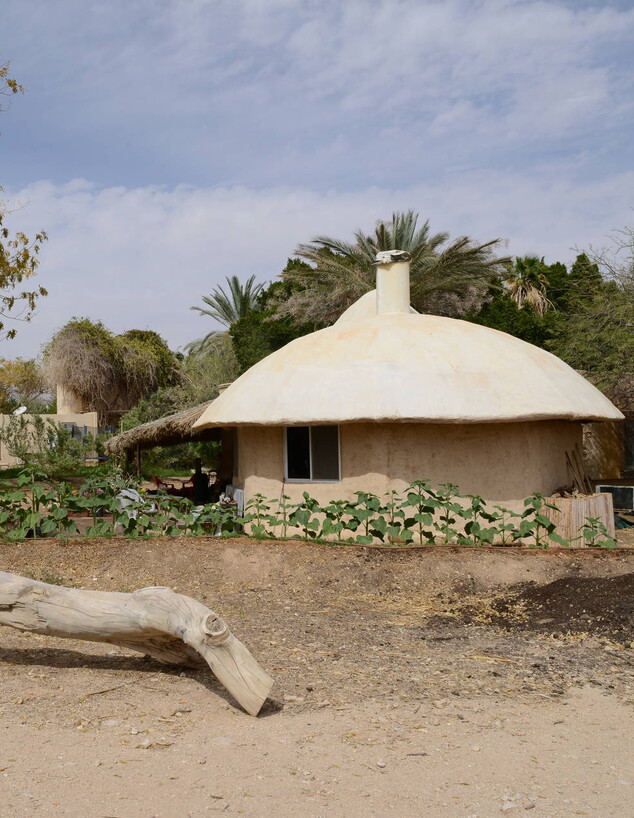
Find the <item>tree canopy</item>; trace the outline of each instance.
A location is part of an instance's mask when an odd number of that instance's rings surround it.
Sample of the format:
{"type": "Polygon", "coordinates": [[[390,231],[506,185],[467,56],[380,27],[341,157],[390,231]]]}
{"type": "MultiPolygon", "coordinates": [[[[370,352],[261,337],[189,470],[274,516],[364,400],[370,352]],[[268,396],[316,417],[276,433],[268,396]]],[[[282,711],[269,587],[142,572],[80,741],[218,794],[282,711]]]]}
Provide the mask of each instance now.
{"type": "Polygon", "coordinates": [[[562,263],[547,265],[539,258],[527,257],[514,260],[511,270],[522,272],[525,286],[532,282],[540,290],[536,299],[523,298],[520,304],[512,287],[508,285],[501,291],[494,288],[480,309],[467,316],[468,320],[503,331],[551,351],[589,379],[624,411],[631,412],[634,405],[634,230],[625,229],[614,234],[612,247],[579,253],[568,271],[562,263]],[[548,303],[548,309],[543,308],[544,298],[548,303]]]}
{"type": "Polygon", "coordinates": [[[43,412],[51,398],[50,391],[44,375],[41,368],[35,360],[17,358],[13,360],[0,359],[0,414],[8,414],[21,406],[26,406],[29,412],[43,412]]]}
{"type": "Polygon", "coordinates": [[[571,292],[569,299],[569,311],[565,321],[558,324],[549,348],[591,380],[615,402],[623,411],[632,413],[634,406],[634,228],[625,228],[612,234],[610,245],[599,250],[590,248],[588,252],[579,255],[570,272],[571,292]]]}
{"type": "Polygon", "coordinates": [[[125,430],[146,422],[154,420],[182,409],[197,405],[216,397],[219,391],[219,385],[230,382],[240,373],[231,337],[226,333],[218,333],[208,347],[206,353],[188,354],[181,363],[181,376],[178,383],[160,388],[141,401],[123,416],[122,425],[125,430]]]}
{"type": "MultiPolygon", "coordinates": [[[[234,275],[226,278],[228,294],[221,285],[216,287],[211,294],[201,298],[207,307],[192,306],[191,309],[197,311],[202,315],[211,317],[227,328],[231,327],[236,321],[247,316],[255,305],[258,296],[264,284],[256,284],[254,274],[249,278],[243,286],[238,277],[234,275]]],[[[193,354],[205,353],[212,346],[214,337],[221,331],[213,330],[202,338],[194,341],[187,345],[187,351],[193,354]]]]}
{"type": "Polygon", "coordinates": [[[93,322],[86,318],[74,318],[53,336],[44,349],[43,365],[49,380],[80,400],[86,409],[98,412],[105,417],[109,412],[129,409],[156,390],[179,382],[182,376],[179,362],[160,335],[150,330],[132,330],[116,336],[100,322],[93,322]]]}
{"type": "MultiPolygon", "coordinates": [[[[36,234],[34,239],[30,239],[22,232],[11,233],[4,223],[10,210],[0,200],[0,338],[13,338],[17,331],[15,326],[7,327],[7,321],[30,321],[38,298],[47,295],[46,289],[41,285],[25,286],[26,280],[34,276],[39,265],[38,255],[42,244],[48,236],[42,231],[36,234]]],[[[23,93],[24,89],[17,81],[9,76],[10,63],[0,64],[0,96],[8,96],[23,93]]],[[[0,105],[0,111],[4,110],[0,105]]]]}
{"type": "Polygon", "coordinates": [[[357,299],[375,287],[375,257],[377,252],[392,249],[407,251],[411,256],[411,289],[412,305],[421,312],[451,315],[461,315],[471,310],[494,280],[500,280],[508,260],[494,254],[501,240],[496,239],[480,244],[465,236],[452,240],[446,232],[432,234],[428,220],[419,226],[419,215],[411,210],[404,212],[394,212],[390,221],[378,221],[371,235],[359,230],[354,233],[354,241],[350,242],[327,236],[317,236],[309,244],[300,244],[295,252],[307,265],[294,267],[285,272],[283,278],[295,288],[290,297],[277,306],[278,315],[291,317],[300,323],[331,324],[357,299]]]}
{"type": "Polygon", "coordinates": [[[289,259],[282,275],[283,280],[274,282],[260,292],[252,309],[232,324],[229,331],[240,368],[242,372],[268,355],[296,338],[319,329],[321,325],[314,323],[299,323],[289,316],[278,316],[277,309],[280,304],[286,302],[297,290],[297,286],[288,273],[292,271],[310,269],[306,263],[298,259],[289,259]]]}
{"type": "Polygon", "coordinates": [[[508,266],[507,274],[504,278],[504,283],[510,297],[520,310],[526,303],[539,317],[543,315],[552,305],[547,295],[548,280],[546,274],[546,266],[543,259],[535,256],[525,256],[514,259],[508,266]]]}
{"type": "Polygon", "coordinates": [[[565,265],[558,262],[548,266],[541,258],[529,256],[516,258],[508,265],[502,289],[494,283],[489,289],[480,308],[464,316],[467,320],[505,332],[540,347],[547,349],[557,326],[563,319],[571,297],[572,281],[565,265]],[[525,293],[531,285],[532,278],[538,290],[536,297],[525,297],[525,293]]]}

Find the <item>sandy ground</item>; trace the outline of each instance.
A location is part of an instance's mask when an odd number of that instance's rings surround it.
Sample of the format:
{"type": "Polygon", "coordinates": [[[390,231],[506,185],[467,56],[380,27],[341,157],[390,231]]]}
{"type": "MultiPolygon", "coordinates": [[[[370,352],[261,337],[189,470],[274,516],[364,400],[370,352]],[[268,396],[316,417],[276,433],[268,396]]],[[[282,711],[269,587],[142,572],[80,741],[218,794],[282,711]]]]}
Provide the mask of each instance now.
{"type": "Polygon", "coordinates": [[[503,815],[634,817],[633,553],[434,549],[396,553],[360,548],[336,548],[287,543],[220,542],[209,540],[0,544],[0,569],[78,587],[128,591],[149,584],[168,585],[198,598],[219,612],[277,681],[270,702],[257,720],[242,713],[208,673],[170,668],[115,647],[48,638],[0,628],[0,816],[86,816],[102,818],[165,818],[221,813],[254,816],[427,816],[476,818],[503,815]]]}

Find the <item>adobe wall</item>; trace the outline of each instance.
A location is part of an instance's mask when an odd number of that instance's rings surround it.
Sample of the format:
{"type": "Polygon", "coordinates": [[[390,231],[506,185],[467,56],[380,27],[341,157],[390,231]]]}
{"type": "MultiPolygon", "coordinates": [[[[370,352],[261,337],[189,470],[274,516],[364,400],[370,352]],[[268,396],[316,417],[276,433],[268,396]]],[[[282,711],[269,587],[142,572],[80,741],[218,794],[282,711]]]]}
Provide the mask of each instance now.
{"type": "Polygon", "coordinates": [[[235,485],[244,488],[246,500],[258,492],[271,499],[286,493],[295,503],[305,490],[322,504],[336,498],[352,498],[357,490],[372,492],[380,496],[391,490],[400,492],[415,479],[428,478],[435,486],[449,481],[457,484],[463,493],[480,494],[487,500],[517,509],[521,507],[523,499],[535,491],[548,495],[559,487],[570,483],[564,455],[582,441],[581,423],[561,421],[539,421],[516,423],[454,425],[422,424],[348,424],[340,427],[342,481],[338,483],[284,483],[283,427],[239,427],[238,432],[238,472],[234,478],[235,485]]]}

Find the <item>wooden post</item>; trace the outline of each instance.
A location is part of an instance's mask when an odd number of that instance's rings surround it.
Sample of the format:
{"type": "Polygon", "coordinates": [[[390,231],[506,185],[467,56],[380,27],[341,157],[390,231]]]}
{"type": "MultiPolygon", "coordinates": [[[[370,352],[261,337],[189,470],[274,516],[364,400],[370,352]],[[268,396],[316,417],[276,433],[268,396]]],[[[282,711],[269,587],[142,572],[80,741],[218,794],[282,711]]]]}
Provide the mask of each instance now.
{"type": "Polygon", "coordinates": [[[152,656],[162,662],[197,667],[208,665],[218,679],[249,714],[256,716],[271,690],[274,681],[258,664],[245,646],[233,636],[225,622],[208,608],[195,600],[164,587],[149,587],[128,593],[88,591],[51,585],[0,571],[0,624],[45,635],[116,644],[152,656]]]}
{"type": "Polygon", "coordinates": [[[139,444],[137,444],[136,447],[136,471],[138,477],[139,475],[140,478],[141,472],[141,449],[139,444]]]}

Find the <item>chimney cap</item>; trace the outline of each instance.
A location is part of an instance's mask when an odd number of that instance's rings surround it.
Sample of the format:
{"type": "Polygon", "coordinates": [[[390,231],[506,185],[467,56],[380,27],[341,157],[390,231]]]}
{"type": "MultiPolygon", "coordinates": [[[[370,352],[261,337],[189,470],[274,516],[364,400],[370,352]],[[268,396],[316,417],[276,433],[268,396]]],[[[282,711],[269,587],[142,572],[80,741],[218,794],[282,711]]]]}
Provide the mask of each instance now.
{"type": "Polygon", "coordinates": [[[376,259],[374,264],[377,265],[389,264],[399,262],[406,262],[411,261],[411,254],[405,251],[397,250],[388,250],[386,251],[381,251],[376,254],[376,259]]]}

